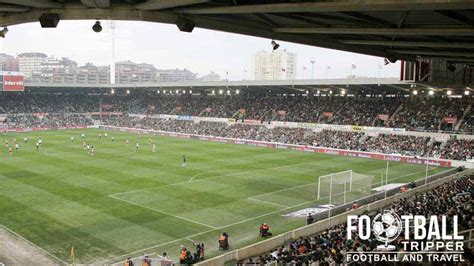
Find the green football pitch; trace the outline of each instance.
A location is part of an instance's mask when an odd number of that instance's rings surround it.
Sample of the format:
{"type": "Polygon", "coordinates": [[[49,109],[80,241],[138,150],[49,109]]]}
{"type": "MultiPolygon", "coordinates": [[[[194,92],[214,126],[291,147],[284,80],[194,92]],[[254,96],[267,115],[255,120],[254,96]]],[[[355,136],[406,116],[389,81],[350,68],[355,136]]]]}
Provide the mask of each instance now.
{"type": "MultiPolygon", "coordinates": [[[[372,187],[380,186],[381,173],[385,173],[386,162],[375,160],[219,143],[112,131],[108,131],[108,138],[99,139],[99,129],[13,133],[2,137],[12,143],[15,137],[20,144],[20,149],[10,157],[3,141],[0,151],[0,224],[35,244],[59,259],[70,263],[70,249],[74,245],[77,263],[88,263],[120,259],[127,255],[134,256],[166,252],[176,259],[181,245],[191,247],[193,241],[206,243],[206,257],[218,255],[217,238],[224,231],[229,232],[231,248],[238,248],[261,240],[258,236],[258,226],[265,221],[270,225],[274,235],[303,226],[305,222],[303,218],[290,218],[282,215],[305,208],[328,203],[328,199],[316,199],[318,176],[349,170],[374,177],[372,187]],[[85,133],[87,142],[95,147],[97,154],[93,157],[82,148],[81,133],[85,133]],[[150,137],[156,144],[157,150],[155,154],[147,143],[150,137]],[[43,141],[41,148],[36,152],[35,142],[40,137],[43,141]],[[184,153],[187,157],[187,166],[181,166],[184,153]],[[140,142],[140,149],[135,149],[135,142],[140,142]],[[28,137],[28,144],[23,142],[23,137],[28,137]],[[71,143],[70,136],[75,137],[75,143],[71,143]],[[131,145],[125,145],[128,138],[131,145]]],[[[426,166],[389,162],[389,182],[399,183],[424,178],[426,166]]],[[[440,168],[429,169],[429,175],[446,170],[440,168]]],[[[362,193],[349,193],[348,199],[353,200],[362,193]]]]}

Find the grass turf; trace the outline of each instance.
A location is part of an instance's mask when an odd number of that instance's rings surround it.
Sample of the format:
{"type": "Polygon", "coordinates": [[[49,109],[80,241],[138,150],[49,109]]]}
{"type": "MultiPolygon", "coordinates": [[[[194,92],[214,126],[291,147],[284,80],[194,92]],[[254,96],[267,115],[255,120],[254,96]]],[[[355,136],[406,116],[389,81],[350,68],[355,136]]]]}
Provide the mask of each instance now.
{"type": "MultiPolygon", "coordinates": [[[[0,224],[14,231],[64,261],[69,262],[70,248],[74,245],[77,263],[89,263],[131,255],[155,252],[167,252],[176,260],[180,245],[191,246],[193,241],[205,242],[207,257],[221,254],[217,249],[217,238],[222,231],[229,232],[231,248],[241,247],[258,241],[258,226],[263,222],[269,223],[275,235],[304,225],[304,220],[281,216],[284,214],[317,204],[328,203],[327,199],[315,200],[317,176],[351,169],[358,173],[374,176],[373,187],[380,186],[380,174],[385,172],[386,162],[376,160],[253,147],[176,138],[139,135],[122,132],[108,132],[109,136],[99,141],[99,130],[82,130],[12,133],[2,137],[11,143],[15,137],[20,144],[20,150],[9,156],[4,144],[0,150],[0,224]],[[96,148],[96,157],[92,156],[82,149],[81,133],[86,133],[86,140],[96,148]],[[157,152],[153,153],[147,142],[149,136],[157,145],[157,152]],[[39,151],[35,151],[34,142],[41,137],[44,143],[39,151]],[[188,164],[185,168],[181,166],[183,153],[188,157],[188,164]],[[140,149],[136,152],[135,145],[137,141],[141,143],[140,149]],[[22,143],[25,135],[29,138],[28,144],[22,143]],[[73,145],[69,140],[72,135],[76,138],[73,145]],[[130,139],[130,146],[125,146],[126,139],[130,139]]],[[[390,162],[389,179],[397,183],[423,178],[426,166],[390,162]]],[[[428,170],[431,175],[446,169],[437,168],[428,170]]],[[[352,200],[363,195],[354,193],[347,196],[352,200]]]]}

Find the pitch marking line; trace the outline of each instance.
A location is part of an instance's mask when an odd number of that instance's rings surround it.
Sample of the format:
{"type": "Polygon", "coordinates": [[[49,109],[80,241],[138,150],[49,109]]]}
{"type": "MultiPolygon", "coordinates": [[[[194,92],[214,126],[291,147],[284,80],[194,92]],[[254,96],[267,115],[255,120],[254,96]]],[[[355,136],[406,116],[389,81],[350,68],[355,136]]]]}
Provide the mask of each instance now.
{"type": "MultiPolygon", "coordinates": [[[[267,168],[250,170],[249,171],[245,171],[233,173],[221,175],[219,175],[212,177],[200,179],[194,179],[196,176],[190,178],[194,178],[191,180],[180,182],[165,185],[146,188],[122,192],[109,195],[109,196],[113,196],[124,195],[136,192],[146,191],[155,189],[160,188],[175,186],[185,184],[196,182],[199,182],[207,180],[211,180],[224,177],[242,174],[273,169],[277,169],[282,168],[289,167],[306,164],[320,166],[325,166],[327,165],[318,164],[307,162],[302,162],[304,163],[299,163],[279,166],[267,168]]],[[[214,171],[210,171],[208,172],[201,173],[204,174],[209,173],[214,171]]]]}
{"type": "Polygon", "coordinates": [[[68,265],[70,264],[66,262],[57,257],[49,252],[42,248],[25,238],[5,226],[0,224],[0,227],[4,229],[17,237],[31,245],[36,248],[45,253],[54,259],[64,264],[64,265],[68,265]]]}
{"type": "Polygon", "coordinates": [[[247,198],[247,200],[258,202],[262,203],[276,206],[281,207],[287,207],[289,206],[279,204],[266,201],[260,200],[253,198],[247,198]]]}
{"type": "Polygon", "coordinates": [[[112,195],[109,195],[109,197],[137,206],[141,207],[157,212],[180,219],[185,220],[192,223],[199,224],[199,225],[214,229],[216,229],[216,227],[206,224],[187,218],[180,216],[179,216],[166,212],[153,208],[146,206],[127,200],[116,197],[112,195]]]}
{"type": "MultiPolygon", "coordinates": [[[[261,218],[297,207],[312,203],[321,199],[314,199],[309,201],[308,201],[294,205],[283,208],[282,209],[270,212],[251,218],[243,220],[230,224],[219,227],[206,231],[187,236],[182,238],[159,244],[142,249],[131,252],[124,255],[119,256],[105,260],[100,261],[96,263],[101,263],[113,261],[124,258],[130,254],[134,254],[146,251],[152,249],[154,249],[181,241],[185,241],[190,238],[194,238],[201,235],[220,230],[237,225],[261,218]]],[[[157,254],[157,252],[154,252],[147,255],[152,255],[157,254]]],[[[447,170],[440,173],[442,173],[452,170],[450,169],[447,170]]],[[[394,178],[389,180],[396,179],[394,178]]],[[[125,261],[120,261],[123,262],[125,261]]]]}
{"type": "Polygon", "coordinates": [[[209,173],[222,172],[235,171],[233,170],[216,170],[214,171],[208,171],[201,173],[195,175],[190,178],[188,182],[192,182],[194,179],[195,178],[199,176],[201,176],[209,173]]]}

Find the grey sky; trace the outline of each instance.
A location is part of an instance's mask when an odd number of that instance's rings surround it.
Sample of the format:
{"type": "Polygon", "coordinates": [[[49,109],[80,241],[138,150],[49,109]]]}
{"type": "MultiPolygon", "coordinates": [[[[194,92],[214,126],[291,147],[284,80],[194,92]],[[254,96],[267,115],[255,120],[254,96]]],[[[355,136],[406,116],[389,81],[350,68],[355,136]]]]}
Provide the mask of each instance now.
{"type": "MultiPolygon", "coordinates": [[[[252,56],[259,50],[271,51],[270,40],[266,39],[206,30],[195,28],[192,33],[180,32],[175,25],[162,24],[143,22],[131,22],[117,21],[116,26],[116,60],[131,60],[139,63],[143,62],[152,64],[161,69],[174,68],[187,68],[201,75],[214,71],[225,78],[225,73],[229,71],[229,79],[235,80],[243,78],[244,69],[250,72],[252,56]]],[[[68,57],[76,61],[81,65],[87,62],[91,62],[98,65],[108,65],[111,61],[111,31],[106,21],[102,22],[104,29],[101,33],[96,33],[91,30],[94,21],[61,21],[56,29],[42,29],[38,23],[33,23],[11,26],[5,39],[1,40],[0,51],[9,54],[16,54],[24,52],[41,52],[58,57],[68,57]]],[[[330,65],[331,69],[328,73],[328,78],[345,78],[350,72],[351,64],[358,65],[355,74],[359,76],[377,77],[378,65],[382,65],[380,77],[399,77],[399,63],[384,66],[381,58],[314,47],[284,42],[280,42],[280,49],[285,49],[297,53],[297,78],[303,78],[303,66],[307,67],[304,78],[309,78],[311,69],[310,60],[316,60],[314,74],[315,78],[325,78],[325,66],[330,65]]],[[[247,73],[245,78],[249,78],[251,73],[247,73]]]]}

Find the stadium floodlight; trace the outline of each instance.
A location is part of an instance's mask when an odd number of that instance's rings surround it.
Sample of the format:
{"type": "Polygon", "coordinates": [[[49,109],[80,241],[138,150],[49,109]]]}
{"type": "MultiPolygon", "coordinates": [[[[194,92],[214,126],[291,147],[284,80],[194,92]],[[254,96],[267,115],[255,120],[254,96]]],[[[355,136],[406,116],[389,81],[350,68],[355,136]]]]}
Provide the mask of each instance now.
{"type": "Polygon", "coordinates": [[[238,88],[236,91],[236,94],[239,94],[240,92],[238,88]]]}
{"type": "Polygon", "coordinates": [[[272,48],[273,50],[277,50],[280,46],[279,44],[274,41],[276,40],[272,40],[271,42],[272,48]]]}
{"type": "Polygon", "coordinates": [[[346,90],[345,89],[341,89],[341,94],[343,97],[346,93],[346,90]]]}
{"type": "Polygon", "coordinates": [[[194,92],[191,90],[189,90],[189,94],[192,94],[194,92]]]}
{"type": "Polygon", "coordinates": [[[320,94],[320,90],[317,90],[317,94],[320,94]]]}
{"type": "Polygon", "coordinates": [[[111,89],[111,94],[114,94],[115,92],[115,90],[113,89],[111,89]]]}
{"type": "Polygon", "coordinates": [[[333,93],[331,89],[329,92],[329,94],[331,94],[332,96],[333,93]]]}
{"type": "Polygon", "coordinates": [[[102,31],[102,27],[100,21],[97,20],[93,26],[92,27],[93,31],[97,33],[101,32],[102,31]]]}
{"type": "Polygon", "coordinates": [[[223,94],[223,90],[221,88],[219,91],[219,94],[223,94]]]}
{"type": "Polygon", "coordinates": [[[418,93],[418,91],[417,90],[413,90],[412,94],[413,92],[413,95],[417,95],[418,93]]]}
{"type": "Polygon", "coordinates": [[[448,96],[452,95],[452,91],[450,90],[448,90],[447,93],[448,96]]]}
{"type": "Polygon", "coordinates": [[[179,94],[179,90],[177,89],[175,90],[176,94],[179,94]]]}
{"type": "Polygon", "coordinates": [[[212,90],[212,94],[215,94],[215,90],[212,90]]]}
{"type": "Polygon", "coordinates": [[[160,94],[160,90],[157,90],[157,94],[160,94]]]}
{"type": "Polygon", "coordinates": [[[434,91],[432,90],[431,89],[428,93],[430,94],[428,95],[434,95],[434,91]]]}
{"type": "Polygon", "coordinates": [[[464,95],[469,96],[470,95],[470,91],[466,90],[464,91],[464,95]]]}
{"type": "Polygon", "coordinates": [[[306,94],[309,94],[309,92],[310,91],[306,90],[306,94]]]}
{"type": "Polygon", "coordinates": [[[126,90],[126,94],[130,94],[130,90],[126,90]]]}
{"type": "Polygon", "coordinates": [[[227,90],[227,94],[230,95],[231,91],[230,93],[230,90],[227,90]]]}
{"type": "Polygon", "coordinates": [[[182,93],[185,94],[186,92],[187,91],[183,90],[182,93]]]}
{"type": "Polygon", "coordinates": [[[5,37],[8,32],[9,31],[7,27],[4,27],[0,32],[0,36],[1,38],[5,38],[5,37]]]}

